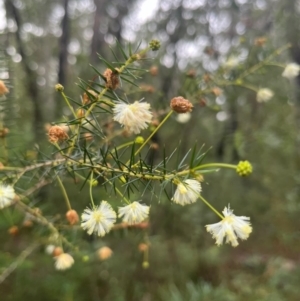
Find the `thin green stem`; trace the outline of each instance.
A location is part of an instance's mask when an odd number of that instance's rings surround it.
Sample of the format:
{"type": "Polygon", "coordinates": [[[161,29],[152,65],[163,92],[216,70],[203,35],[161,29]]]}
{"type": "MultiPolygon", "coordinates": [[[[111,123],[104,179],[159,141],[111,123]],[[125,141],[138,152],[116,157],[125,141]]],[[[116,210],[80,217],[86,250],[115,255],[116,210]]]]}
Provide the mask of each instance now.
{"type": "MultiPolygon", "coordinates": [[[[171,110],[165,117],[162,121],[149,136],[140,147],[135,153],[134,156],[135,156],[146,146],[149,141],[162,126],[172,114],[173,112],[173,110],[171,110]]],[[[127,165],[129,162],[129,161],[125,164],[127,165]]]]}
{"type": "Polygon", "coordinates": [[[49,229],[49,230],[58,235],[58,236],[62,241],[64,244],[73,249],[77,251],[78,248],[76,247],[71,243],[62,235],[60,233],[52,223],[48,221],[45,217],[35,210],[34,210],[21,201],[21,199],[25,198],[26,196],[19,195],[20,199],[17,199],[16,201],[19,206],[23,209],[31,214],[36,217],[38,221],[42,224],[46,225],[49,229]]]}
{"type": "Polygon", "coordinates": [[[77,118],[76,114],[67,97],[64,92],[61,92],[61,94],[63,97],[70,110],[75,118],[77,118]]]}
{"type": "Polygon", "coordinates": [[[63,184],[59,176],[57,174],[57,180],[58,182],[62,192],[68,208],[70,210],[72,209],[67,193],[63,184]]]}
{"type": "Polygon", "coordinates": [[[263,61],[255,65],[249,69],[243,72],[238,78],[238,79],[242,79],[246,77],[252,73],[253,73],[264,66],[269,61],[275,57],[280,55],[280,54],[292,46],[291,45],[290,43],[280,48],[275,51],[270,55],[263,61]]]}
{"type": "Polygon", "coordinates": [[[117,150],[117,151],[123,148],[131,145],[134,144],[135,141],[130,141],[128,142],[118,146],[117,148],[116,146],[116,149],[112,150],[112,153],[116,151],[117,150]]]}
{"type": "MultiPolygon", "coordinates": [[[[77,140],[80,133],[80,129],[82,124],[82,121],[88,117],[93,110],[96,105],[100,102],[102,102],[111,106],[115,105],[114,104],[114,103],[108,100],[103,100],[102,98],[109,89],[106,86],[100,93],[97,97],[97,100],[93,103],[91,104],[89,108],[85,113],[84,117],[80,119],[80,123],[77,125],[76,132],[72,140],[70,148],[68,150],[67,155],[69,156],[73,150],[75,146],[76,140],[77,140]]],[[[120,74],[124,71],[127,66],[131,64],[135,61],[134,57],[137,55],[135,54],[128,58],[128,59],[124,64],[118,71],[118,74],[120,74]]],[[[140,55],[149,50],[149,48],[144,49],[146,50],[144,50],[137,54],[140,55]]],[[[76,114],[75,113],[75,118],[77,118],[76,114]]]]}
{"type": "MultiPolygon", "coordinates": [[[[121,193],[121,191],[116,187],[114,187],[114,188],[117,193],[128,205],[132,203],[121,193]]],[[[109,179],[105,177],[104,178],[112,187],[113,185],[109,179]]]]}
{"type": "Polygon", "coordinates": [[[219,168],[217,167],[225,168],[236,169],[237,167],[236,165],[223,163],[208,163],[210,164],[206,164],[195,167],[193,170],[197,170],[202,169],[209,168],[213,167],[212,168],[216,167],[219,168]]]}
{"type": "Polygon", "coordinates": [[[220,213],[207,201],[199,194],[200,195],[198,195],[201,200],[216,214],[222,219],[224,219],[224,216],[220,213]]]}
{"type": "Polygon", "coordinates": [[[94,203],[92,191],[93,183],[93,170],[91,173],[90,185],[89,194],[90,192],[90,197],[93,208],[93,209],[95,208],[95,204],[94,203]]]}

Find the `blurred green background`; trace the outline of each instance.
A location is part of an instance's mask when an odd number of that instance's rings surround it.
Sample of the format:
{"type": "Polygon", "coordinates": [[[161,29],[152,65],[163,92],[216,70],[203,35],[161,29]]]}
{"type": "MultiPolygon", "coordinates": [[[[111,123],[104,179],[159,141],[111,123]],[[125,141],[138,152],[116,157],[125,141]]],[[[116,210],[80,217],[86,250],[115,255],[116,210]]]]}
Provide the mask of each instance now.
{"type": "MultiPolygon", "coordinates": [[[[156,109],[166,109],[172,97],[181,95],[193,101],[195,106],[191,120],[184,124],[178,123],[174,117],[163,127],[156,138],[159,148],[155,155],[157,162],[161,159],[164,145],[169,154],[177,147],[180,158],[196,143],[209,151],[206,161],[234,163],[247,159],[253,164],[254,173],[249,177],[241,178],[232,170],[223,170],[206,176],[202,184],[204,197],[220,211],[230,203],[236,215],[250,216],[254,232],[236,248],[226,245],[217,247],[204,226],[218,221],[215,215],[200,202],[184,207],[172,204],[164,197],[151,200],[150,228],[117,230],[100,239],[89,237],[83,232],[74,230],[68,238],[80,240],[83,258],[75,257],[76,263],[69,271],[59,272],[54,269],[53,260],[46,252],[42,241],[7,277],[0,277],[0,301],[39,300],[101,300],[132,301],[261,300],[299,300],[300,269],[299,264],[300,240],[299,170],[300,78],[289,81],[281,76],[285,64],[292,61],[300,63],[300,2],[296,0],[180,0],[176,1],[124,0],[25,0],[1,0],[0,5],[0,68],[1,79],[7,82],[11,91],[7,99],[1,102],[4,112],[4,123],[10,130],[8,141],[10,157],[22,157],[21,162],[34,160],[37,151],[49,154],[52,150],[46,142],[45,123],[61,120],[66,111],[65,105],[53,88],[57,82],[63,84],[67,95],[79,101],[82,91],[77,87],[78,77],[91,80],[95,75],[90,63],[103,71],[97,52],[110,61],[114,61],[109,46],[116,49],[115,38],[122,44],[145,45],[153,38],[160,39],[162,48],[140,66],[149,70],[137,83],[145,91],[125,91],[129,99],[135,100],[143,97],[156,109]],[[256,88],[271,88],[275,95],[268,103],[257,104],[255,92],[236,86],[221,87],[224,93],[203,95],[201,91],[206,88],[203,76],[208,73],[219,73],[228,57],[238,58],[239,64],[228,76],[227,80],[234,80],[236,74],[247,70],[287,43],[293,46],[272,60],[282,66],[266,66],[246,79],[256,88]],[[139,251],[139,244],[149,241],[149,269],[143,269],[143,253],[139,251]],[[98,260],[97,251],[102,245],[113,249],[113,255],[105,261],[98,260]]],[[[8,208],[0,211],[0,276],[36,240],[47,233],[38,226],[24,227],[22,213],[8,208]],[[12,236],[7,230],[14,225],[19,226],[19,232],[12,236]]],[[[65,214],[65,205],[58,189],[46,187],[30,201],[47,215],[65,214]]],[[[80,211],[89,204],[88,191],[70,183],[69,191],[73,206],[80,211]]],[[[99,200],[109,197],[100,186],[94,191],[99,200]]],[[[148,204],[151,196],[145,196],[148,204]]]]}

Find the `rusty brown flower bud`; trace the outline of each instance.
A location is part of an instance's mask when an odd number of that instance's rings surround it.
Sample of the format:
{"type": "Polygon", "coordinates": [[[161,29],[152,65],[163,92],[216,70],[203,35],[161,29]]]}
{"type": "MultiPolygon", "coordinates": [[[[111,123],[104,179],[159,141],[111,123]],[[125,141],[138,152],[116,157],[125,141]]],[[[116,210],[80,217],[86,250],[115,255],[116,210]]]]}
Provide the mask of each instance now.
{"type": "Polygon", "coordinates": [[[138,246],[139,251],[142,252],[147,251],[149,247],[146,243],[140,243],[138,246]]]}
{"type": "Polygon", "coordinates": [[[178,113],[182,113],[191,112],[193,107],[192,103],[188,100],[180,96],[173,98],[170,103],[170,108],[171,106],[172,110],[178,113]]]}
{"type": "Polygon", "coordinates": [[[68,136],[64,130],[63,127],[55,125],[56,126],[51,126],[48,131],[48,134],[49,140],[51,143],[55,143],[59,142],[64,141],[69,138],[68,137],[68,136]]]}
{"type": "Polygon", "coordinates": [[[113,251],[110,248],[106,246],[102,247],[97,251],[98,258],[101,260],[105,260],[112,256],[113,251]]]}
{"type": "Polygon", "coordinates": [[[119,79],[118,74],[117,72],[114,72],[110,69],[106,69],[103,75],[105,77],[106,81],[106,87],[109,89],[114,90],[118,87],[119,83],[119,79]]]}
{"type": "Polygon", "coordinates": [[[153,76],[157,76],[158,74],[158,67],[156,66],[151,66],[149,70],[149,73],[153,76]]]}
{"type": "Polygon", "coordinates": [[[55,247],[52,254],[54,257],[58,256],[62,254],[63,254],[63,249],[60,247],[55,247]]]}
{"type": "Polygon", "coordinates": [[[70,225],[74,225],[74,224],[78,223],[79,219],[79,217],[76,211],[72,209],[68,211],[67,211],[66,215],[66,219],[67,219],[70,225]]]}

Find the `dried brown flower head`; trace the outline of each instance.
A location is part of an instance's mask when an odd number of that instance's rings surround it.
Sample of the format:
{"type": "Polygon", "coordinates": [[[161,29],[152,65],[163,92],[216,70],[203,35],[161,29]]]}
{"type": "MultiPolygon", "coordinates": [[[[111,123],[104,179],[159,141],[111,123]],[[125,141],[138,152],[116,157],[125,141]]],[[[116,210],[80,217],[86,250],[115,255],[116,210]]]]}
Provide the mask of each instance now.
{"type": "Polygon", "coordinates": [[[171,106],[172,110],[178,113],[182,113],[191,112],[193,107],[192,103],[188,100],[180,96],[173,98],[170,103],[170,108],[171,106]]]}
{"type": "Polygon", "coordinates": [[[157,76],[158,74],[158,67],[156,66],[151,66],[149,70],[149,73],[153,76],[157,76]]]}
{"type": "Polygon", "coordinates": [[[70,210],[68,210],[66,214],[66,218],[68,221],[70,225],[74,225],[74,224],[78,223],[79,219],[79,217],[76,211],[72,209],[70,210]]]}
{"type": "Polygon", "coordinates": [[[17,226],[13,226],[8,229],[8,233],[13,236],[17,235],[19,232],[19,228],[17,226]]]}
{"type": "Polygon", "coordinates": [[[51,143],[55,143],[59,142],[64,141],[69,138],[65,131],[63,127],[56,125],[55,126],[51,126],[48,131],[48,134],[49,140],[51,143]]]}
{"type": "Polygon", "coordinates": [[[83,134],[84,139],[87,141],[92,141],[94,138],[92,133],[88,132],[87,132],[83,134]]]}
{"type": "Polygon", "coordinates": [[[9,93],[9,91],[5,84],[1,79],[0,81],[0,96],[4,95],[8,93],[9,93]]]}
{"type": "Polygon", "coordinates": [[[219,96],[223,93],[222,89],[221,89],[218,87],[214,87],[212,88],[212,92],[215,96],[219,96]]]}
{"type": "Polygon", "coordinates": [[[153,86],[145,84],[141,84],[140,87],[143,91],[150,93],[151,93],[155,92],[155,88],[153,86]]]}
{"type": "Polygon", "coordinates": [[[266,37],[259,37],[254,40],[254,45],[256,46],[260,46],[260,47],[264,45],[266,43],[267,39],[266,37]]]}
{"type": "Polygon", "coordinates": [[[114,72],[110,69],[106,69],[104,72],[103,76],[105,77],[106,81],[106,87],[109,89],[114,90],[118,87],[119,83],[119,79],[118,74],[117,72],[114,72]]]}
{"type": "Polygon", "coordinates": [[[138,246],[139,251],[142,252],[147,251],[149,247],[148,244],[144,243],[140,243],[138,246]]]}
{"type": "Polygon", "coordinates": [[[9,129],[7,128],[2,128],[4,129],[0,129],[0,137],[3,137],[7,136],[8,132],[9,134],[9,129]]]}
{"type": "Polygon", "coordinates": [[[186,76],[191,78],[195,78],[196,76],[196,70],[195,69],[191,69],[187,71],[186,76]]]}
{"type": "Polygon", "coordinates": [[[157,143],[153,143],[150,145],[151,149],[156,150],[160,149],[159,148],[159,144],[157,143]]]}
{"type": "Polygon", "coordinates": [[[87,90],[87,93],[84,93],[82,99],[82,104],[85,105],[90,103],[91,102],[95,101],[97,99],[98,95],[94,90],[87,90]]]}
{"type": "Polygon", "coordinates": [[[25,219],[27,220],[24,220],[22,226],[26,228],[29,228],[33,226],[33,221],[29,219],[25,219]]]}
{"type": "Polygon", "coordinates": [[[201,98],[199,101],[199,105],[202,107],[206,106],[207,104],[207,102],[205,98],[201,98]]]}
{"type": "Polygon", "coordinates": [[[203,79],[207,84],[210,80],[211,82],[211,78],[209,74],[207,73],[203,75],[203,79]]]}
{"type": "Polygon", "coordinates": [[[79,118],[83,118],[85,115],[85,110],[81,108],[79,108],[76,113],[76,116],[79,118]]]}

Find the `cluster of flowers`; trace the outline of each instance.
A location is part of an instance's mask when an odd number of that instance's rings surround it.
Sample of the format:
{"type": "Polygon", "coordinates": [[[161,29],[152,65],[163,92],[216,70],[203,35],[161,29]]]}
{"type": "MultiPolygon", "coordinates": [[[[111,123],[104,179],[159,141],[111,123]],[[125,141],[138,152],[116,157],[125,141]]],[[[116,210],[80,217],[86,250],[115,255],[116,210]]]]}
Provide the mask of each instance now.
{"type": "MultiPolygon", "coordinates": [[[[247,239],[252,231],[252,228],[248,217],[239,217],[235,216],[229,206],[222,211],[224,215],[219,223],[206,226],[208,232],[212,233],[217,245],[221,245],[225,239],[227,243],[230,243],[234,247],[238,245],[238,238],[247,239]]],[[[138,134],[142,130],[147,128],[150,123],[152,118],[152,114],[150,110],[150,104],[136,101],[132,104],[116,103],[113,109],[114,116],[114,120],[118,122],[130,133],[138,134]]],[[[117,215],[110,204],[106,201],[102,201],[98,206],[93,206],[85,209],[81,216],[81,227],[90,235],[95,234],[101,237],[110,232],[116,222],[117,215]]],[[[199,180],[193,179],[186,179],[184,180],[174,179],[173,183],[177,185],[172,201],[177,204],[184,206],[196,202],[198,198],[202,198],[200,194],[202,190],[199,180]]],[[[135,201],[118,209],[118,216],[124,222],[130,225],[139,224],[149,217],[150,206],[135,201]]],[[[0,209],[13,204],[16,195],[13,187],[9,185],[0,184],[0,209]]],[[[184,114],[188,113],[192,110],[193,106],[189,101],[180,96],[172,99],[170,105],[172,110],[180,114],[184,114]]],[[[62,252],[55,257],[55,265],[56,269],[61,270],[67,269],[73,265],[74,259],[70,254],[62,252]]],[[[61,134],[59,125],[49,130],[49,140],[54,143],[67,139],[67,135],[61,134]]],[[[77,223],[79,219],[77,213],[73,210],[69,210],[66,216],[71,225],[77,223]]],[[[244,162],[237,171],[240,175],[245,175],[252,170],[251,165],[244,162]]]]}
{"type": "MultiPolygon", "coordinates": [[[[229,206],[223,210],[224,217],[219,223],[211,225],[207,225],[207,231],[211,232],[216,240],[217,245],[222,245],[224,238],[234,246],[238,246],[237,238],[247,239],[252,230],[248,217],[239,217],[235,216],[229,206]]],[[[111,230],[115,222],[117,217],[116,213],[108,202],[102,201],[99,206],[85,209],[81,217],[81,226],[90,235],[94,233],[99,236],[103,236],[111,230]]],[[[197,180],[191,179],[187,179],[177,184],[177,188],[172,199],[173,202],[182,206],[194,203],[199,198],[201,190],[201,185],[197,180]]],[[[124,219],[122,220],[130,225],[139,224],[147,218],[148,218],[150,207],[136,201],[124,207],[120,207],[118,211],[118,216],[124,219]]],[[[1,184],[0,189],[0,208],[6,207],[12,204],[15,197],[15,192],[13,186],[1,184]]]]}
{"type": "MultiPolygon", "coordinates": [[[[299,65],[296,63],[291,63],[287,64],[282,74],[282,76],[286,78],[291,80],[295,78],[299,75],[300,71],[300,65],[299,65]]],[[[256,96],[257,102],[267,102],[274,96],[274,92],[271,89],[267,88],[262,88],[260,89],[259,89],[256,96]]]]}
{"type": "MultiPolygon", "coordinates": [[[[291,80],[299,76],[300,70],[300,66],[296,63],[293,62],[286,65],[283,72],[282,71],[282,76],[290,80],[291,80]]],[[[257,91],[256,98],[257,102],[261,103],[262,102],[267,102],[274,96],[274,92],[271,89],[267,88],[262,88],[257,91]]],[[[224,64],[224,68],[231,69],[235,68],[239,65],[239,61],[240,60],[231,58],[226,62],[224,64]]]]}

